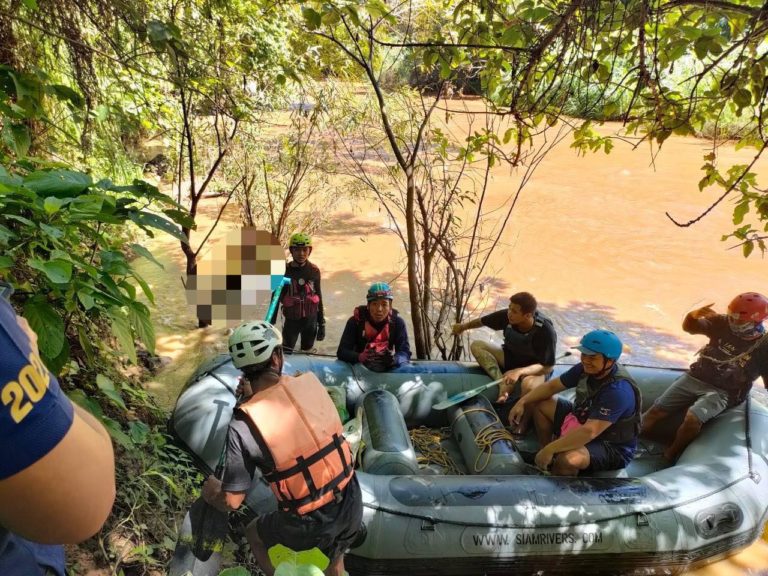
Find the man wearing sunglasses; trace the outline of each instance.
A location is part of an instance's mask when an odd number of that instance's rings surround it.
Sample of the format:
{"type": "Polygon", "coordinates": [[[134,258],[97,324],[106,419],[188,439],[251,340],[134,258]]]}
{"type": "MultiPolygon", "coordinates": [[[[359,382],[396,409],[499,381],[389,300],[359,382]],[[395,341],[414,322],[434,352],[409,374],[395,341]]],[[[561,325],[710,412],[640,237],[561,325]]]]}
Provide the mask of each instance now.
{"type": "Polygon", "coordinates": [[[768,298],[756,292],[748,292],[736,296],[729,305],[727,314],[719,314],[712,309],[713,303],[689,312],[683,321],[683,329],[690,334],[703,334],[710,340],[698,353],[698,359],[690,366],[689,371],[675,381],[643,416],[642,435],[654,436],[661,421],[675,411],[686,410],[684,419],[663,456],[673,463],[699,433],[703,424],[727,409],[739,404],[746,399],[754,381],[762,375],[764,383],[768,382],[768,339],[762,322],[768,317],[768,298]]]}

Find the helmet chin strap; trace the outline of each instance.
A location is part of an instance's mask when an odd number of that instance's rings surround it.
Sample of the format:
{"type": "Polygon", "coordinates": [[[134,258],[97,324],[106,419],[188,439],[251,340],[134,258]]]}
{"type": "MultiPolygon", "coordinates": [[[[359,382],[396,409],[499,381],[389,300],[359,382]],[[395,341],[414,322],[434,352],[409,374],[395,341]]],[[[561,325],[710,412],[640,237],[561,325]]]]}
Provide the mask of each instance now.
{"type": "Polygon", "coordinates": [[[745,323],[736,323],[730,320],[729,321],[729,327],[733,333],[743,338],[752,339],[760,337],[765,331],[762,323],[747,322],[745,323]]]}

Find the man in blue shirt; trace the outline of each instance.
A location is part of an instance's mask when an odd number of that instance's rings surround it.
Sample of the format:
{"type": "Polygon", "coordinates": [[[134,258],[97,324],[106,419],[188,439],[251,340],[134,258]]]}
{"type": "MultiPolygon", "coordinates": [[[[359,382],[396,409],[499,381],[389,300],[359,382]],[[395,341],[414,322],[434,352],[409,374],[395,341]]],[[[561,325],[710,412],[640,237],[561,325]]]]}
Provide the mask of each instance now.
{"type": "Polygon", "coordinates": [[[62,544],[79,542],[88,538],[101,528],[111,509],[115,494],[114,459],[110,437],[94,417],[71,403],[61,390],[57,381],[40,359],[36,336],[23,318],[18,318],[7,300],[0,298],[0,449],[0,576],[65,576],[65,560],[62,544]]]}
{"type": "Polygon", "coordinates": [[[510,424],[517,425],[528,406],[533,414],[534,423],[541,447],[535,458],[536,465],[543,470],[550,470],[556,476],[574,476],[580,473],[624,468],[634,456],[640,425],[641,398],[637,386],[624,367],[617,362],[622,352],[622,343],[614,333],[606,330],[595,330],[585,335],[577,348],[581,353],[581,362],[557,378],[552,379],[523,396],[510,413],[510,424]],[[574,403],[553,395],[568,388],[576,388],[576,394],[574,403]]]}

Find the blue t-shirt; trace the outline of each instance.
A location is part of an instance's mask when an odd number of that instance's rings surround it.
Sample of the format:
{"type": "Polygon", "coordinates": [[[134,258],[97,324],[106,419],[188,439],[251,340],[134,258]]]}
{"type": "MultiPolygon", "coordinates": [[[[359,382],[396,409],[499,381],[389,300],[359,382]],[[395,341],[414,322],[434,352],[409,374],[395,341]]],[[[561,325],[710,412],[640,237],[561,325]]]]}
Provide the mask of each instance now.
{"type": "MultiPolygon", "coordinates": [[[[33,351],[29,338],[17,323],[14,311],[5,299],[0,298],[0,401],[0,480],[8,478],[30,466],[50,452],[62,439],[70,429],[73,419],[73,407],[62,391],[56,379],[45,367],[38,354],[33,351]]],[[[4,576],[32,576],[43,573],[39,565],[46,565],[63,576],[64,570],[64,555],[62,546],[50,546],[30,543],[4,530],[0,525],[0,574],[4,576]]]]}
{"type": "MultiPolygon", "coordinates": [[[[603,387],[598,393],[591,404],[587,419],[603,420],[615,423],[621,419],[631,417],[636,411],[636,403],[634,391],[631,384],[626,379],[620,379],[603,387]]],[[[560,376],[561,383],[567,388],[575,388],[584,373],[583,364],[577,364],[560,376]]],[[[629,443],[610,443],[616,448],[621,451],[628,462],[636,451],[637,439],[633,438],[629,443]]],[[[590,384],[599,382],[593,376],[589,376],[590,384]]],[[[609,375],[613,375],[618,367],[614,366],[609,375]]]]}

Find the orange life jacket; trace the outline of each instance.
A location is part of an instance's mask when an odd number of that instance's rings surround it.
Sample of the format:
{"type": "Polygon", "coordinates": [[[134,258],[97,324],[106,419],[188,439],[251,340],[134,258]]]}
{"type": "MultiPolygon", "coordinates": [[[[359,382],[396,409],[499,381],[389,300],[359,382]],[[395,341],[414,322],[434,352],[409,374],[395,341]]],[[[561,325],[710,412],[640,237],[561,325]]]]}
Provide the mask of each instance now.
{"type": "Polygon", "coordinates": [[[305,373],[297,377],[282,376],[277,384],[256,393],[240,407],[260,433],[275,463],[275,470],[265,475],[281,509],[304,515],[333,501],[342,491],[353,475],[353,464],[350,449],[342,434],[343,430],[335,405],[324,387],[312,373],[305,373]]]}

